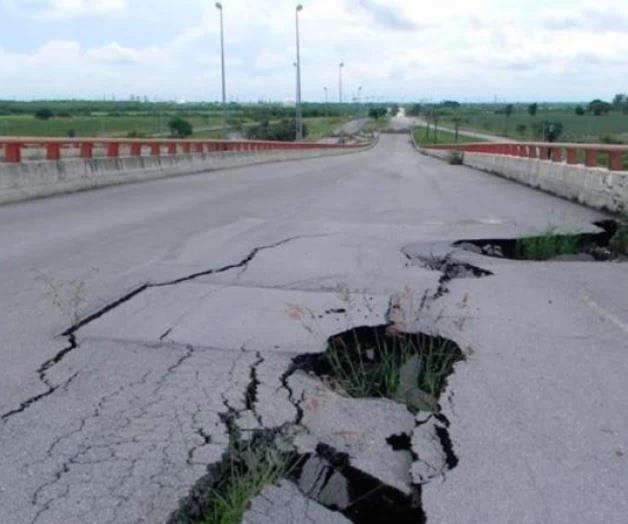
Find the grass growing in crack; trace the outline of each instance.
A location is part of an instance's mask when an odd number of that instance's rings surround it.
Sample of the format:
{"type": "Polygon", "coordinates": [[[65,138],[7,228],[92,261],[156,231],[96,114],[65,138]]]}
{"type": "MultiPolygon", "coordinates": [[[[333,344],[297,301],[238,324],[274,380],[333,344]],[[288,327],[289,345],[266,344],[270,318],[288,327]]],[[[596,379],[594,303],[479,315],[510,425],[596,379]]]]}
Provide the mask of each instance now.
{"type": "Polygon", "coordinates": [[[454,364],[463,358],[461,350],[454,342],[447,339],[420,334],[391,332],[386,325],[377,327],[359,327],[330,338],[327,352],[321,358],[325,360],[318,365],[319,373],[329,376],[338,388],[353,397],[370,397],[389,398],[403,402],[411,408],[418,410],[437,410],[437,399],[445,387],[447,377],[452,373],[454,364]]]}
{"type": "Polygon", "coordinates": [[[549,230],[539,236],[522,239],[517,242],[517,253],[520,258],[530,260],[547,260],[561,255],[574,254],[579,253],[582,248],[581,235],[563,235],[555,234],[554,230],[549,230]]]}
{"type": "Polygon", "coordinates": [[[237,524],[241,521],[252,499],[260,493],[264,487],[277,483],[281,479],[288,475],[294,464],[294,457],[290,454],[280,451],[270,442],[255,440],[249,442],[233,444],[226,458],[220,466],[219,480],[209,493],[203,504],[204,510],[204,518],[200,521],[209,524],[237,524]]]}
{"type": "Polygon", "coordinates": [[[47,274],[41,273],[36,273],[36,281],[40,282],[44,287],[43,293],[46,298],[67,320],[73,326],[79,322],[81,317],[81,310],[86,304],[87,280],[96,273],[98,272],[98,268],[90,268],[86,274],[78,278],[67,281],[63,281],[57,280],[47,274]]]}

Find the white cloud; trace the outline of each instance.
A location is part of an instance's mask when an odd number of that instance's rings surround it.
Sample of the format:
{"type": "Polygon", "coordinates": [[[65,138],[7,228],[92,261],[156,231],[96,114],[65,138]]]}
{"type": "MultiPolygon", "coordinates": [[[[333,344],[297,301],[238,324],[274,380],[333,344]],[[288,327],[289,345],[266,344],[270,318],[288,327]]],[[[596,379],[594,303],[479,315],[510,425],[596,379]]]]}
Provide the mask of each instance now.
{"type": "MultiPolygon", "coordinates": [[[[628,74],[628,32],[620,31],[628,9],[615,6],[612,17],[606,14],[607,0],[569,0],[567,11],[558,4],[554,9],[545,8],[540,0],[512,0],[506,8],[501,0],[440,0],[436,3],[412,2],[404,0],[303,0],[305,10],[300,14],[301,26],[304,98],[321,100],[324,86],[328,86],[330,98],[335,100],[338,82],[338,62],[344,60],[345,93],[351,94],[362,84],[365,97],[452,98],[491,99],[495,91],[504,97],[528,99],[607,96],[625,89],[624,80],[628,74]],[[547,21],[560,14],[561,25],[547,21]]],[[[0,70],[12,67],[7,62],[19,59],[23,65],[0,88],[0,96],[11,87],[16,92],[33,78],[42,78],[42,93],[46,85],[67,86],[67,93],[144,93],[177,99],[220,98],[219,14],[211,1],[181,0],[173,8],[164,0],[66,0],[39,2],[60,17],[84,16],[80,23],[90,28],[90,44],[80,41],[81,33],[75,33],[73,43],[54,41],[33,51],[0,55],[0,70]],[[169,12],[195,13],[173,31],[169,12]],[[121,17],[107,25],[101,23],[100,15],[119,13],[126,9],[128,17],[121,17]],[[51,45],[59,56],[51,56],[51,45]],[[150,22],[146,20],[147,9],[151,14],[150,22]]],[[[295,0],[229,0],[224,3],[228,93],[240,99],[274,98],[279,100],[294,97],[295,28],[294,23],[295,0]]]]}
{"type": "Polygon", "coordinates": [[[3,0],[2,2],[8,11],[24,15],[57,19],[71,18],[80,16],[99,15],[117,15],[125,12],[127,8],[127,0],[3,0]]]}
{"type": "Polygon", "coordinates": [[[132,64],[140,62],[140,52],[134,49],[122,46],[116,42],[113,42],[102,47],[90,50],[86,54],[88,58],[96,62],[107,64],[132,64]]]}

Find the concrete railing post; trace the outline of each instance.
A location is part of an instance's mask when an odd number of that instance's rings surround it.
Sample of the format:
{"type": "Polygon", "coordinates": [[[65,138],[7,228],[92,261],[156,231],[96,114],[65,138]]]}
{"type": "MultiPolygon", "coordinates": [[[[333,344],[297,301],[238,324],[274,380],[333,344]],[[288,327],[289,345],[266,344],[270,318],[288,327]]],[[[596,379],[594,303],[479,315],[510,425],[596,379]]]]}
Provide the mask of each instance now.
{"type": "Polygon", "coordinates": [[[5,147],[5,158],[6,162],[17,163],[21,162],[21,150],[22,144],[18,143],[8,143],[5,147]]]}
{"type": "Polygon", "coordinates": [[[55,161],[60,160],[60,143],[49,143],[45,145],[46,153],[46,159],[51,161],[55,161]]]}
{"type": "Polygon", "coordinates": [[[137,157],[141,156],[142,150],[142,144],[140,143],[132,143],[130,147],[130,152],[131,156],[136,157],[137,157]]]}
{"type": "Polygon", "coordinates": [[[111,158],[115,158],[119,157],[119,143],[116,142],[112,142],[107,144],[107,157],[111,158]]]}
{"type": "Polygon", "coordinates": [[[151,155],[152,156],[160,156],[161,152],[161,144],[157,143],[151,143],[150,147],[151,155]]]}
{"type": "Polygon", "coordinates": [[[84,159],[89,159],[93,158],[93,143],[89,142],[83,142],[80,146],[80,157],[84,159]]]}
{"type": "Polygon", "coordinates": [[[587,149],[585,152],[585,165],[588,167],[596,167],[598,164],[598,154],[597,150],[593,149],[587,149]]]}
{"type": "Polygon", "coordinates": [[[567,148],[566,153],[566,158],[567,164],[573,165],[578,164],[578,156],[577,149],[573,148],[567,148]]]}
{"type": "Polygon", "coordinates": [[[623,156],[621,151],[611,151],[608,153],[609,159],[609,169],[613,171],[622,171],[624,168],[623,156]]]}

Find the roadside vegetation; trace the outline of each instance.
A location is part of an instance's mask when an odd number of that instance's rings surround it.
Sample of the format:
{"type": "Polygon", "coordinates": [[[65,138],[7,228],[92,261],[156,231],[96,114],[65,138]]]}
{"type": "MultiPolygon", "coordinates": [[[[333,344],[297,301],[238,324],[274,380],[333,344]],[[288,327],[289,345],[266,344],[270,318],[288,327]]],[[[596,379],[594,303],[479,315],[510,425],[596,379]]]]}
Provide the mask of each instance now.
{"type": "Polygon", "coordinates": [[[416,127],[413,132],[415,140],[418,145],[435,145],[439,144],[472,143],[484,142],[485,140],[474,136],[466,135],[463,133],[458,133],[457,137],[454,132],[440,130],[436,130],[433,128],[424,127],[416,127]]]}
{"type": "Polygon", "coordinates": [[[519,140],[559,141],[599,143],[628,143],[628,95],[616,94],[611,101],[597,100],[579,103],[541,103],[499,104],[463,104],[453,101],[446,101],[436,104],[414,104],[406,107],[407,116],[417,116],[431,122],[436,121],[441,125],[452,129],[457,126],[462,130],[476,131],[519,140]]]}
{"type": "MultiPolygon", "coordinates": [[[[0,136],[103,137],[147,137],[189,136],[197,138],[219,138],[223,136],[223,107],[217,103],[187,103],[136,101],[60,101],[36,102],[0,101],[0,136]],[[181,121],[187,122],[192,128],[192,134],[188,134],[187,126],[181,127],[181,121]],[[170,125],[173,121],[177,124],[174,129],[170,125]]],[[[262,126],[267,122],[271,127],[295,118],[295,109],[289,105],[268,103],[248,104],[231,103],[227,107],[227,131],[230,136],[245,136],[247,129],[262,126]]],[[[351,119],[366,116],[370,106],[357,104],[325,104],[305,103],[303,107],[304,123],[312,129],[311,138],[315,139],[330,135],[335,128],[351,119]]]]}

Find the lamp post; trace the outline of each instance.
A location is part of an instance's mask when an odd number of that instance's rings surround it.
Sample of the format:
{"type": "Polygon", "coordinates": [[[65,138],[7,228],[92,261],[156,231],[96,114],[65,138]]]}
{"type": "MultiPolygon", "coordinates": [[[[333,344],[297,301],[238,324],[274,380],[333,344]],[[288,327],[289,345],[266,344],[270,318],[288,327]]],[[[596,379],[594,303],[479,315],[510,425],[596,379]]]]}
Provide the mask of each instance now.
{"type": "Polygon", "coordinates": [[[296,116],[296,140],[298,141],[303,140],[303,127],[301,101],[301,80],[300,57],[300,45],[299,22],[299,13],[302,11],[303,7],[300,3],[296,8],[295,16],[296,26],[296,42],[297,60],[296,64],[297,70],[296,116]]]}
{"type": "Polygon", "coordinates": [[[343,100],[342,85],[342,71],[344,67],[344,62],[339,63],[339,102],[341,105],[343,100]]]}
{"type": "Polygon", "coordinates": [[[216,2],[215,7],[219,10],[220,14],[220,22],[221,44],[221,57],[222,79],[222,106],[223,112],[222,118],[223,138],[226,138],[227,134],[227,120],[226,113],[227,109],[226,94],[225,65],[224,42],[224,34],[223,11],[223,7],[220,2],[216,2]]]}
{"type": "Polygon", "coordinates": [[[325,97],[325,107],[326,117],[329,117],[328,97],[328,89],[326,86],[322,89],[324,89],[325,97]]]}

